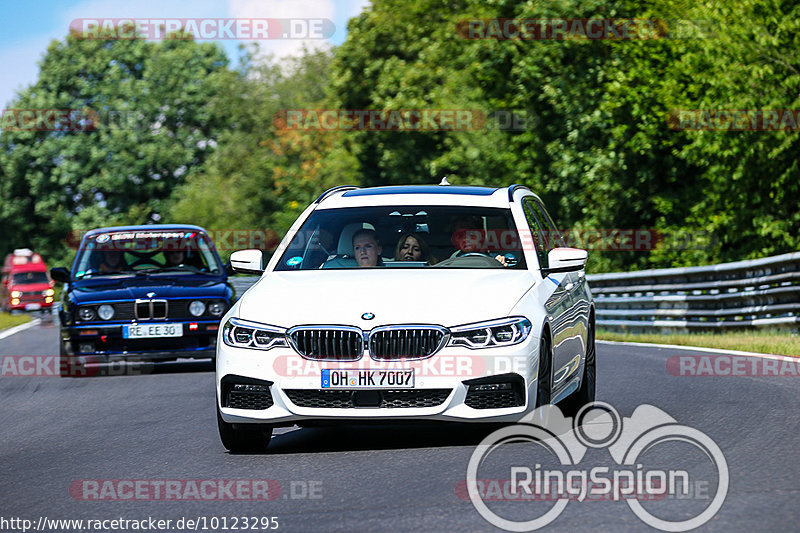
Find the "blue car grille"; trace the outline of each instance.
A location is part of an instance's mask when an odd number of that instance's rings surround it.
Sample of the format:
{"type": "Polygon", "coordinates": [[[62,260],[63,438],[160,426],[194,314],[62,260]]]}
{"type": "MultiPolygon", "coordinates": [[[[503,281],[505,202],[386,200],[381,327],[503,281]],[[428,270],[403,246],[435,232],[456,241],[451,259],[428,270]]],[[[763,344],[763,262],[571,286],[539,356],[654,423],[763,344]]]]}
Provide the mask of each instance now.
{"type": "MultiPolygon", "coordinates": [[[[174,320],[211,319],[220,317],[214,317],[206,310],[201,316],[196,317],[189,312],[189,304],[195,299],[183,299],[179,300],[159,300],[156,302],[165,302],[164,304],[154,303],[153,308],[153,314],[154,318],[163,320],[165,315],[167,320],[174,320]]],[[[137,303],[133,301],[121,302],[109,302],[115,308],[115,313],[112,321],[133,321],[137,320],[137,313],[135,307],[138,306],[138,314],[139,320],[151,320],[150,315],[149,300],[144,300],[137,303]]],[[[93,305],[95,308],[102,304],[98,303],[93,305]]],[[[100,320],[96,319],[91,322],[103,322],[100,320]]]]}

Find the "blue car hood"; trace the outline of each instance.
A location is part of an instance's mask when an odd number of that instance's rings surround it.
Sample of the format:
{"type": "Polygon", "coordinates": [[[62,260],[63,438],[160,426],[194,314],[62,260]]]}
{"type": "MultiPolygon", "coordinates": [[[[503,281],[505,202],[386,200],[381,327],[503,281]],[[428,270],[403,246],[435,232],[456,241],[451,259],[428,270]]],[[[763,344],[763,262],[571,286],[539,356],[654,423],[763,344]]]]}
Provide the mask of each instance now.
{"type": "Polygon", "coordinates": [[[76,303],[85,303],[101,301],[111,301],[156,298],[210,298],[217,297],[227,299],[227,286],[225,278],[200,276],[153,276],[143,277],[134,278],[92,279],[73,281],[69,290],[72,300],[76,303]],[[147,293],[156,293],[150,297],[147,293]]]}

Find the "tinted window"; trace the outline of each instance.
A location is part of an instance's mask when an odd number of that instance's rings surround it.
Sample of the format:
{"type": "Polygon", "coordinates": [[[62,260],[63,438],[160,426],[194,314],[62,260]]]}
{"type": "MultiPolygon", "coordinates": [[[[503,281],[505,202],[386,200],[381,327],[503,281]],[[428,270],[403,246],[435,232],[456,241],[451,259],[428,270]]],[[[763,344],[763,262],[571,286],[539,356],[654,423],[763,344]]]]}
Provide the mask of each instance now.
{"type": "Polygon", "coordinates": [[[315,210],[293,238],[277,265],[276,270],[307,270],[323,268],[356,268],[360,266],[386,268],[502,268],[503,264],[495,258],[503,255],[509,268],[525,268],[519,237],[509,209],[444,206],[405,206],[390,206],[315,210]]]}
{"type": "Polygon", "coordinates": [[[45,272],[25,272],[21,273],[13,273],[12,280],[13,284],[27,284],[48,283],[49,280],[45,272]]]}
{"type": "Polygon", "coordinates": [[[79,278],[93,276],[128,274],[146,271],[152,273],[164,272],[179,273],[199,273],[222,274],[222,267],[206,235],[195,231],[173,230],[171,231],[141,231],[106,233],[93,236],[85,240],[80,251],[75,276],[79,278]]]}

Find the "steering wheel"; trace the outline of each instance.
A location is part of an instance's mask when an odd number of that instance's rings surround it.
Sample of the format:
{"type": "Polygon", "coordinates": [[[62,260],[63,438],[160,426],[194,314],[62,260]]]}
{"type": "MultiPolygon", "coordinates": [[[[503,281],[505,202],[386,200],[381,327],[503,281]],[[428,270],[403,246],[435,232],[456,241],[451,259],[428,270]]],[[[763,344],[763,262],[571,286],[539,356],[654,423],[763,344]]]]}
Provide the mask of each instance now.
{"type": "Polygon", "coordinates": [[[455,257],[468,257],[472,256],[483,257],[491,259],[499,263],[505,267],[512,267],[516,265],[518,261],[515,255],[511,253],[502,254],[500,253],[494,254],[483,252],[469,252],[465,253],[461,253],[455,257]],[[497,259],[498,256],[503,258],[503,262],[497,259]]]}
{"type": "Polygon", "coordinates": [[[468,253],[463,253],[456,256],[457,257],[466,257],[475,256],[486,257],[494,259],[494,257],[487,253],[481,252],[466,252],[468,253]]]}

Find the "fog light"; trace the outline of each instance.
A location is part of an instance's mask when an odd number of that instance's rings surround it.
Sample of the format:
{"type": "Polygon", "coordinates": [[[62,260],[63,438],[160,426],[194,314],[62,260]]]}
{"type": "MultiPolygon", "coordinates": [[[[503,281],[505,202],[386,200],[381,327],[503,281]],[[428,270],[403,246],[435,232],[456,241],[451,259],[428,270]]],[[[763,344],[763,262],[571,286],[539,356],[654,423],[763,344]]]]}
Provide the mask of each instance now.
{"type": "Polygon", "coordinates": [[[495,391],[508,390],[512,389],[512,383],[487,383],[489,384],[471,385],[469,389],[470,391],[481,392],[495,391]]]}
{"type": "Polygon", "coordinates": [[[263,385],[245,384],[233,384],[233,391],[238,392],[250,392],[263,393],[269,391],[269,387],[263,385]]]}
{"type": "Polygon", "coordinates": [[[19,299],[15,298],[14,297],[11,301],[11,305],[19,305],[20,301],[19,299]]]}
{"type": "Polygon", "coordinates": [[[82,353],[94,353],[95,351],[95,347],[93,343],[83,343],[79,344],[79,351],[82,353]]]}
{"type": "Polygon", "coordinates": [[[51,297],[46,297],[45,299],[45,303],[51,303],[53,302],[53,298],[51,297]]]}

